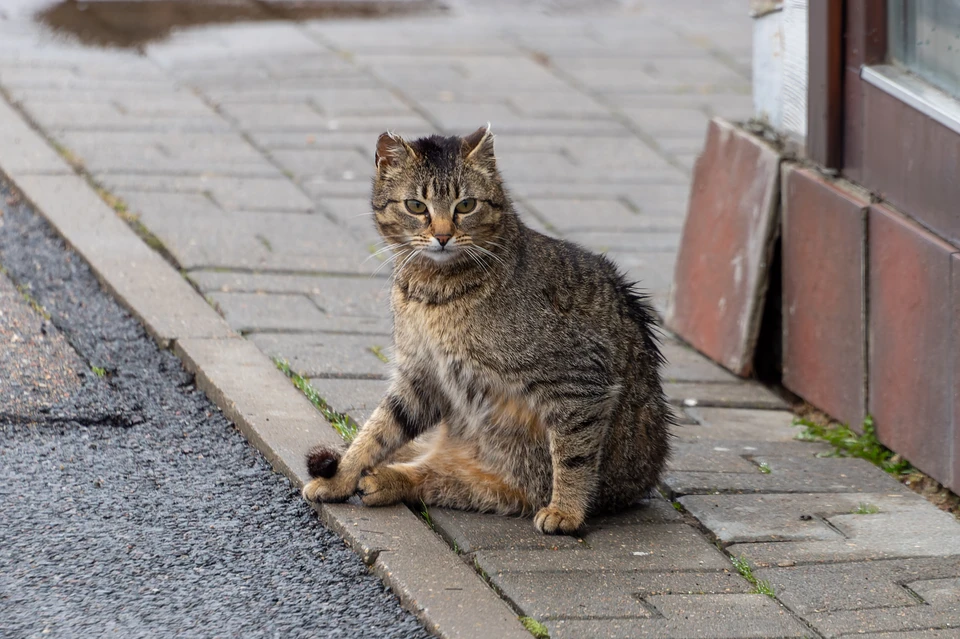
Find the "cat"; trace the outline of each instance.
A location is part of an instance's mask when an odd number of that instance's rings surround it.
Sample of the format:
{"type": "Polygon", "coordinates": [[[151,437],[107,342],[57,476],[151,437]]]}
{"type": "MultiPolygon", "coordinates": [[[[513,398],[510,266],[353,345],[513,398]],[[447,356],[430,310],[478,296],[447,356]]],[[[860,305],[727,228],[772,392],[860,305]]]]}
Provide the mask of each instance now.
{"type": "Polygon", "coordinates": [[[376,145],[372,206],[378,231],[395,253],[391,301],[394,320],[394,371],[389,391],[344,453],[319,445],[308,454],[308,468],[313,478],[302,490],[309,501],[342,501],[357,492],[366,506],[422,501],[427,505],[528,516],[543,534],[574,534],[591,514],[618,510],[646,496],[657,483],[669,455],[673,414],[663,394],[659,371],[663,362],[649,305],[608,259],[571,243],[543,235],[525,226],[515,211],[498,170],[489,124],[464,138],[432,136],[409,142],[391,133],[381,134],[376,145]]]}

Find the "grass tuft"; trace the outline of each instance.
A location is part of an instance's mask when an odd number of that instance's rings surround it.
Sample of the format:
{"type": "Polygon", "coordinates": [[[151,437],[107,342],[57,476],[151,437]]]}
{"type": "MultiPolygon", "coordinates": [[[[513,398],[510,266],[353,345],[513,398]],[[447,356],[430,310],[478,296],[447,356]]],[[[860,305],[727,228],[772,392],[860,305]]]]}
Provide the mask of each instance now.
{"type": "Polygon", "coordinates": [[[547,628],[542,623],[531,617],[524,616],[518,618],[522,624],[530,634],[537,639],[549,639],[549,633],[547,628]]]}
{"type": "Polygon", "coordinates": [[[278,369],[286,375],[292,382],[323,415],[344,440],[349,443],[356,436],[358,429],[357,425],[345,414],[334,411],[311,385],[308,380],[292,370],[287,362],[279,358],[274,358],[274,362],[278,369]]]}
{"type": "Polygon", "coordinates": [[[434,524],[430,513],[429,508],[422,499],[420,500],[421,506],[420,515],[428,525],[430,528],[435,530],[434,524]]]}
{"type": "Polygon", "coordinates": [[[96,366],[91,366],[91,370],[97,377],[102,378],[106,376],[106,371],[104,368],[96,366]]]}
{"type": "Polygon", "coordinates": [[[857,508],[852,511],[852,514],[863,515],[868,515],[877,514],[881,511],[876,505],[863,502],[860,502],[857,508]]]}
{"type": "Polygon", "coordinates": [[[845,424],[835,424],[825,425],[803,418],[795,418],[794,425],[805,429],[794,437],[801,441],[824,441],[834,447],[834,451],[820,456],[862,458],[872,463],[885,471],[898,477],[912,470],[912,466],[878,441],[876,437],[873,418],[869,416],[863,421],[863,434],[858,434],[845,424]]]}
{"type": "Polygon", "coordinates": [[[762,594],[772,598],[775,597],[775,591],[767,580],[759,580],[753,575],[752,568],[744,557],[730,557],[734,566],[743,577],[755,587],[750,594],[762,594]]]}

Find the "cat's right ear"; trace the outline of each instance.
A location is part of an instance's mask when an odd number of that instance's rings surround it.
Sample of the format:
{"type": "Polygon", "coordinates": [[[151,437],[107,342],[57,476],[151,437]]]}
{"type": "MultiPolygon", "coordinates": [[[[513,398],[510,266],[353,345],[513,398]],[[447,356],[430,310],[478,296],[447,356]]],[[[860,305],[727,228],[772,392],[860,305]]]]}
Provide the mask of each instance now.
{"type": "Polygon", "coordinates": [[[385,132],[380,135],[377,142],[375,157],[375,162],[378,174],[390,169],[398,167],[415,158],[415,153],[411,147],[399,136],[390,132],[385,132]]]}

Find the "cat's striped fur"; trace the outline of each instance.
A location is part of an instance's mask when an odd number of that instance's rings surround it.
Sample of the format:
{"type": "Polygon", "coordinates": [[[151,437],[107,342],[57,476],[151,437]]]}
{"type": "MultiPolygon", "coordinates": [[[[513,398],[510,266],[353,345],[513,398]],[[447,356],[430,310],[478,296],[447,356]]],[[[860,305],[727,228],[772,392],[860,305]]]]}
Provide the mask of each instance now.
{"type": "Polygon", "coordinates": [[[305,498],[320,501],[342,500],[358,491],[367,506],[422,500],[427,504],[508,514],[532,514],[539,531],[568,534],[580,528],[588,514],[620,508],[644,496],[657,482],[668,456],[672,415],[662,392],[659,371],[662,362],[649,308],[608,259],[570,243],[547,237],[526,227],[517,216],[497,170],[489,126],[465,138],[434,136],[410,142],[386,133],[378,140],[372,204],[378,229],[396,253],[392,294],[395,350],[393,379],[389,392],[345,452],[315,449],[310,460],[316,478],[303,488],[305,498]]]}

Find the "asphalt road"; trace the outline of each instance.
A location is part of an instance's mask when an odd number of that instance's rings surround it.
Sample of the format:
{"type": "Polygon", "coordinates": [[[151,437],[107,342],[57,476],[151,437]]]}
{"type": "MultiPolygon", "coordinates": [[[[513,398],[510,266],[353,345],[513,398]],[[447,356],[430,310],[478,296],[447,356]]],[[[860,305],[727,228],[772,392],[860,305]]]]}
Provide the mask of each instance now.
{"type": "Polygon", "coordinates": [[[427,633],[333,532],[326,530],[284,477],[277,474],[200,392],[172,353],[159,351],[140,326],[102,290],[84,263],[25,205],[12,203],[9,189],[0,180],[0,263],[51,317],[46,320],[20,296],[9,281],[0,286],[0,637],[427,637],[427,633]]]}

